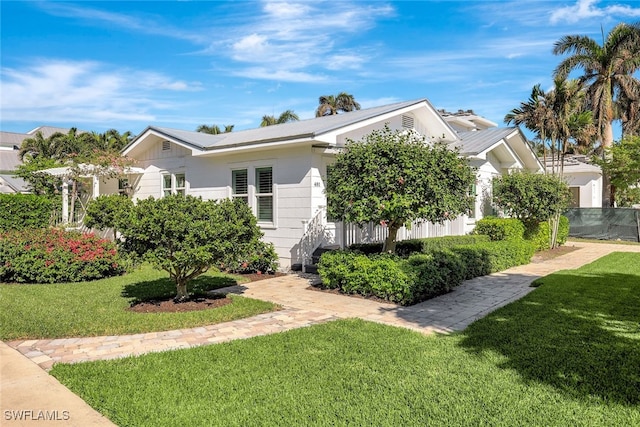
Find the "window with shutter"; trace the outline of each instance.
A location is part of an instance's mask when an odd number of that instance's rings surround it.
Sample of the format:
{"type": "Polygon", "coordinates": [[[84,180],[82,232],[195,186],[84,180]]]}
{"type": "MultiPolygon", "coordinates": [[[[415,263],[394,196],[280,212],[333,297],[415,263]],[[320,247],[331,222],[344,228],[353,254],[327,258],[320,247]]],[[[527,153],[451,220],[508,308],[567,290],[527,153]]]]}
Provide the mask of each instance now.
{"type": "Polygon", "coordinates": [[[232,198],[238,198],[248,203],[248,173],[247,169],[241,169],[237,170],[232,170],[232,198]]]}
{"type": "Polygon", "coordinates": [[[273,222],[273,184],[272,167],[263,167],[261,168],[256,168],[255,172],[256,176],[255,183],[256,181],[256,214],[259,221],[269,222],[273,222]]]}

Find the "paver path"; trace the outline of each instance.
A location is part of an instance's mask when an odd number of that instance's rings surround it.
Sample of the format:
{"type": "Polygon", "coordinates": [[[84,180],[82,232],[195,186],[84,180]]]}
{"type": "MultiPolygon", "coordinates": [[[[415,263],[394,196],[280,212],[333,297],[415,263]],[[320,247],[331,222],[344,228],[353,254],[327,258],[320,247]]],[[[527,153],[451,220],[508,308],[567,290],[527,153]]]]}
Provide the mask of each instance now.
{"type": "Polygon", "coordinates": [[[520,298],[534,289],[529,286],[534,279],[562,269],[574,269],[615,251],[640,252],[640,246],[635,246],[570,242],[579,249],[551,260],[512,268],[506,271],[466,281],[450,293],[410,307],[404,307],[358,298],[310,290],[308,279],[294,275],[289,275],[227,288],[220,291],[237,293],[245,296],[274,302],[284,306],[283,310],[221,324],[188,329],[121,336],[15,341],[7,343],[45,369],[50,369],[54,362],[74,362],[114,358],[156,351],[193,347],[288,330],[337,319],[357,317],[367,320],[408,328],[425,333],[439,332],[444,333],[463,329],[471,323],[498,308],[520,298]]]}

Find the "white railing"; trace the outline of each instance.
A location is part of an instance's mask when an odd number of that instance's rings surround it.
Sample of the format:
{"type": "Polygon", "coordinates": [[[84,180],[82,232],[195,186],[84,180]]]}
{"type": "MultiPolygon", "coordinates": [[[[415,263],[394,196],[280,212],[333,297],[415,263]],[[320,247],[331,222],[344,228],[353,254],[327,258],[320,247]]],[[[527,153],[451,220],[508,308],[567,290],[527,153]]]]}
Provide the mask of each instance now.
{"type": "MultiPolygon", "coordinates": [[[[452,221],[446,221],[441,224],[438,224],[425,221],[414,221],[410,227],[403,227],[398,230],[397,241],[422,238],[435,237],[439,237],[449,235],[465,235],[465,226],[464,217],[459,217],[452,221]]],[[[343,230],[341,241],[345,247],[358,243],[375,243],[384,242],[388,234],[388,227],[375,223],[370,223],[366,224],[361,227],[356,224],[351,223],[347,223],[337,228],[343,230]]]]}
{"type": "Polygon", "coordinates": [[[303,272],[305,272],[305,266],[311,262],[312,254],[317,248],[321,246],[335,243],[335,236],[328,226],[326,216],[326,207],[320,206],[313,217],[307,221],[303,221],[303,234],[298,249],[298,256],[301,261],[303,272]]]}

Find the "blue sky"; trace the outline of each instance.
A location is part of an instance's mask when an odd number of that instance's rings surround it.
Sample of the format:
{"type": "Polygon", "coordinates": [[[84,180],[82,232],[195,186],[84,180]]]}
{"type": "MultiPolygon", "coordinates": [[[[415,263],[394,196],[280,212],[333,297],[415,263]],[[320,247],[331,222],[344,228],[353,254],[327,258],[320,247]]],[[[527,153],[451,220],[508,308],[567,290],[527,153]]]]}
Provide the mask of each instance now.
{"type": "Polygon", "coordinates": [[[471,110],[503,126],[504,115],[527,99],[534,84],[551,87],[553,70],[562,58],[552,54],[553,43],[566,34],[582,34],[601,40],[601,26],[606,33],[619,22],[640,22],[640,2],[583,0],[561,1],[382,1],[226,2],[200,1],[160,2],[140,1],[130,2],[26,2],[0,1],[1,23],[0,131],[26,132],[42,124],[101,132],[110,128],[138,133],[150,124],[194,131],[199,124],[235,125],[235,130],[258,127],[263,114],[277,115],[290,108],[303,119],[313,117],[319,96],[348,91],[365,107],[427,97],[436,108],[471,110]]]}

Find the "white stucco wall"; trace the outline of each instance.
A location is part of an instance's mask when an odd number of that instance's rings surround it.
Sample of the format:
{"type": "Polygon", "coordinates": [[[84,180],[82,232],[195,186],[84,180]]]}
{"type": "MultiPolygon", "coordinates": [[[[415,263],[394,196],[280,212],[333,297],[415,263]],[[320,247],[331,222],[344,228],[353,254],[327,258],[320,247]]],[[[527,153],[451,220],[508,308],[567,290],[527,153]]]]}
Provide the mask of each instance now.
{"type": "Polygon", "coordinates": [[[565,170],[564,176],[569,187],[578,187],[580,196],[579,205],[578,207],[584,208],[593,207],[602,207],[602,200],[603,182],[601,174],[593,172],[566,172],[565,170]]]}
{"type": "Polygon", "coordinates": [[[140,156],[137,166],[146,170],[137,183],[133,199],[144,199],[150,196],[160,197],[162,192],[162,173],[185,173],[187,194],[208,199],[218,199],[230,197],[232,193],[232,169],[248,169],[250,203],[255,214],[255,167],[272,167],[274,203],[274,223],[259,223],[266,241],[273,243],[280,259],[281,268],[288,268],[292,261],[296,262],[297,247],[303,234],[303,221],[309,221],[319,206],[326,204],[322,192],[324,188],[321,155],[314,152],[310,146],[231,155],[208,157],[203,156],[191,157],[186,149],[172,144],[172,149],[164,152],[153,147],[140,156]],[[174,152],[175,157],[167,156],[168,151],[174,152]]]}

